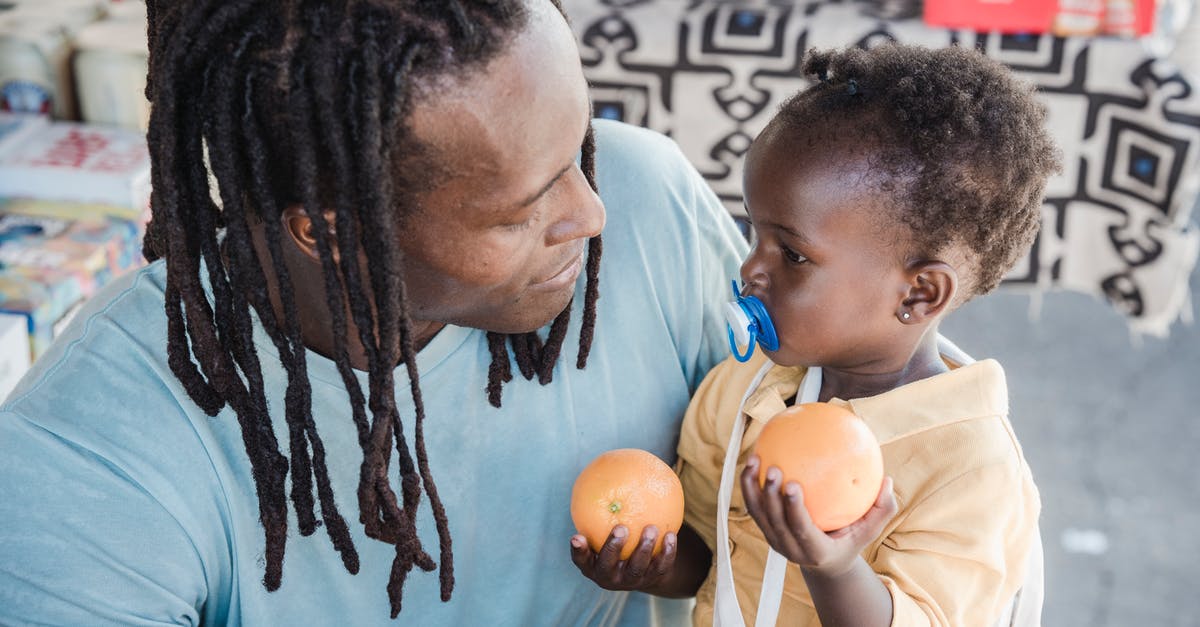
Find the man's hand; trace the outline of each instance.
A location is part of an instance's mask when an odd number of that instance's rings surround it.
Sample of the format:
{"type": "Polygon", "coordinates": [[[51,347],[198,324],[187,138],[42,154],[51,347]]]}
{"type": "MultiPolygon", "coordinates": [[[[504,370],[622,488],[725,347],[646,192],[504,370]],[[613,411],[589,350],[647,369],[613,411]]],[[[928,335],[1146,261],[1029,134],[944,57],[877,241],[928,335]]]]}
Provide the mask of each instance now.
{"type": "Polygon", "coordinates": [[[677,534],[669,532],[663,538],[662,550],[656,555],[651,555],[659,533],[654,525],[645,527],[637,547],[627,560],[620,560],[620,554],[627,540],[628,528],[618,524],[612,531],[609,537],[598,553],[592,551],[583,535],[576,535],[571,538],[571,553],[573,561],[583,574],[603,588],[611,590],[627,590],[650,591],[668,579],[675,565],[677,541],[677,534]]]}
{"type": "Polygon", "coordinates": [[[746,508],[763,533],[769,545],[808,574],[830,577],[837,577],[850,571],[855,565],[861,553],[882,531],[887,522],[894,516],[898,508],[892,489],[891,477],[885,478],[876,501],[864,516],[846,527],[826,533],[814,524],[804,504],[802,491],[799,483],[791,482],[781,488],[782,472],[773,466],[768,469],[765,486],[760,487],[758,477],[760,459],[752,454],[740,478],[746,508]]]}

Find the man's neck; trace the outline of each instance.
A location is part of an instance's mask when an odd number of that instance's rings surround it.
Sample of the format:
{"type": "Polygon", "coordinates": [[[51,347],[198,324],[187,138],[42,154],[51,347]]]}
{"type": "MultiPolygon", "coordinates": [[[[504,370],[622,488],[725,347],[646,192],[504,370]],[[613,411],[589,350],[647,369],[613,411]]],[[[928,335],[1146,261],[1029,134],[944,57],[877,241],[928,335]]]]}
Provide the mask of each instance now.
{"type": "Polygon", "coordinates": [[[413,321],[412,323],[414,342],[413,340],[414,349],[418,352],[428,345],[432,340],[441,330],[445,328],[445,323],[429,321],[413,321]]]}

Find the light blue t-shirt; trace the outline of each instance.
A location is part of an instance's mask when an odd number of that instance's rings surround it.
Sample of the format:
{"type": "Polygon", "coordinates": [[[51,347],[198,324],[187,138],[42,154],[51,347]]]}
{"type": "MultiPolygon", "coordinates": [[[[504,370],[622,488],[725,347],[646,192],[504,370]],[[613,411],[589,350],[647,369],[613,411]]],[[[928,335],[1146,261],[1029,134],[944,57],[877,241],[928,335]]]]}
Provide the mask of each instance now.
{"type": "MultiPolygon", "coordinates": [[[[167,366],[163,295],[166,268],[159,262],[119,280],[94,299],[0,409],[0,624],[129,625],[176,624],[403,625],[647,625],[656,620],[687,621],[682,602],[603,590],[581,575],[570,560],[569,495],[575,476],[596,454],[619,447],[643,447],[672,462],[680,423],[691,393],[709,368],[727,354],[720,310],[747,246],[726,211],[670,140],[641,129],[597,120],[598,182],[607,211],[596,336],[586,370],[575,369],[581,303],[576,306],[569,336],[550,386],[516,377],[503,390],[503,409],[491,408],[484,395],[490,358],[483,331],[447,326],[418,355],[427,417],[425,430],[432,475],[446,508],[453,542],[456,584],[450,602],[440,602],[437,574],[411,571],[398,621],[390,621],[386,585],[395,548],[365,537],[357,520],[356,486],[362,457],[343,384],[331,360],[308,353],[314,419],[325,446],[338,507],[348,522],[362,561],[359,575],[348,574],[323,529],[301,538],[292,512],[280,590],[268,593],[262,586],[264,541],[253,480],[234,413],[228,408],[212,419],[197,409],[167,366]]],[[[273,346],[260,328],[256,334],[277,437],[286,444],[283,402],[286,379],[273,346]]],[[[437,560],[438,540],[428,501],[423,494],[417,523],[425,549],[437,560]]],[[[395,396],[412,444],[412,403],[403,368],[398,369],[395,396]]]]}

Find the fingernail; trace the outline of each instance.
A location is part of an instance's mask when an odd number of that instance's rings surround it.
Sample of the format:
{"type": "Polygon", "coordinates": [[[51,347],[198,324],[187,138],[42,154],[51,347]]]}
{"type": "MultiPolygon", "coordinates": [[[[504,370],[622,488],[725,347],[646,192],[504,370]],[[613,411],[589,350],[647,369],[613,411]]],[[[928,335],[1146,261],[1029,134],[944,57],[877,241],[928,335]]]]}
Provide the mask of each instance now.
{"type": "Polygon", "coordinates": [[[583,539],[577,536],[571,539],[571,543],[573,547],[578,548],[582,548],[585,543],[583,539]]]}
{"type": "Polygon", "coordinates": [[[772,483],[777,483],[780,479],[780,471],[773,468],[768,471],[767,476],[768,481],[772,483]]]}
{"type": "Polygon", "coordinates": [[[612,534],[614,538],[621,539],[626,537],[627,533],[626,527],[619,526],[613,530],[612,534]]]}
{"type": "Polygon", "coordinates": [[[786,486],[785,491],[788,497],[793,500],[797,499],[799,494],[799,487],[794,483],[790,483],[786,486]]]}

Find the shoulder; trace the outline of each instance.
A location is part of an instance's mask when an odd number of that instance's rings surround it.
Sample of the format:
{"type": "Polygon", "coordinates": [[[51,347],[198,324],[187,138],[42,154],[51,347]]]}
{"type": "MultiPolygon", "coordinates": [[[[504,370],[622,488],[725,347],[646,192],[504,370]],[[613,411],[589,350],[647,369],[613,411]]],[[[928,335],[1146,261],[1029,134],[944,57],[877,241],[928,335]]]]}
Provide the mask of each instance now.
{"type": "MultiPolygon", "coordinates": [[[[603,272],[618,284],[634,303],[658,305],[666,319],[686,326],[699,323],[707,308],[718,307],[728,289],[727,277],[734,276],[747,245],[729,214],[706,183],[671,140],[657,132],[611,121],[595,120],[597,188],[606,210],[603,272]]],[[[625,310],[639,305],[622,305],[625,310]]]]}
{"type": "Polygon", "coordinates": [[[162,266],[157,264],[115,280],[86,305],[0,409],[0,512],[6,521],[7,537],[34,538],[18,553],[36,565],[37,577],[19,582],[31,592],[26,604],[8,609],[61,618],[64,623],[79,621],[72,613],[81,608],[111,608],[112,617],[135,607],[165,607],[183,598],[189,608],[204,589],[217,585],[218,565],[228,563],[224,529],[225,501],[205,427],[207,418],[189,400],[167,366],[162,266]],[[92,581],[75,604],[59,606],[55,596],[40,592],[84,580],[92,581]],[[33,532],[48,524],[65,531],[53,537],[33,532]],[[69,555],[51,565],[43,556],[57,552],[69,555]],[[156,582],[152,588],[141,586],[147,578],[156,582]]]}
{"type": "Polygon", "coordinates": [[[43,355],[37,361],[9,397],[4,407],[17,409],[28,402],[32,392],[40,388],[59,385],[75,385],[109,375],[109,370],[101,365],[127,363],[132,355],[140,360],[149,359],[156,361],[159,353],[165,363],[166,325],[164,310],[165,264],[159,262],[118,278],[104,287],[84,305],[43,355]]]}
{"type": "Polygon", "coordinates": [[[212,477],[212,469],[203,439],[206,433],[204,414],[193,404],[168,365],[165,315],[163,311],[163,264],[155,264],[114,281],[89,302],[22,381],[1,409],[7,412],[2,427],[12,439],[0,438],[0,453],[22,447],[45,450],[48,460],[67,454],[90,460],[101,472],[114,472],[150,490],[152,483],[167,493],[177,492],[172,483],[179,477],[212,477]],[[189,465],[187,474],[179,471],[189,465]]]}
{"type": "Polygon", "coordinates": [[[733,252],[738,258],[746,251],[746,243],[728,211],[706,181],[672,139],[655,131],[614,121],[597,119],[593,121],[596,138],[596,177],[600,195],[608,211],[608,232],[621,231],[670,230],[688,239],[733,252]]]}
{"type": "Polygon", "coordinates": [[[655,163],[660,166],[669,166],[684,165],[688,163],[676,143],[668,137],[656,131],[616,121],[598,118],[593,120],[593,127],[596,137],[598,159],[607,165],[655,163]]]}
{"type": "Polygon", "coordinates": [[[1008,408],[1007,386],[1003,370],[995,360],[988,359],[965,365],[939,375],[916,381],[875,396],[850,400],[849,404],[855,414],[864,419],[883,445],[902,445],[907,442],[982,428],[989,433],[1000,434],[1006,431],[1008,408]]]}
{"type": "Polygon", "coordinates": [[[709,204],[720,206],[715,200],[703,179],[683,154],[673,140],[655,131],[609,120],[595,120],[596,146],[596,174],[599,191],[610,213],[633,212],[640,222],[658,217],[668,219],[675,217],[694,222],[698,213],[710,210],[709,204]]]}
{"type": "Polygon", "coordinates": [[[81,310],[26,375],[1,408],[64,439],[100,451],[117,444],[111,434],[126,428],[139,435],[112,448],[127,452],[137,445],[149,450],[165,442],[157,437],[171,436],[181,445],[180,437],[194,430],[189,418],[199,412],[173,374],[168,363],[166,317],[164,311],[165,265],[159,262],[120,277],[101,290],[81,310]]]}
{"type": "Polygon", "coordinates": [[[878,397],[850,403],[854,411],[868,422],[884,447],[885,464],[897,483],[897,491],[930,492],[951,484],[968,484],[986,476],[991,484],[1022,483],[1029,480],[1029,467],[1008,417],[1008,395],[1003,369],[996,361],[989,358],[878,397]],[[887,402],[874,404],[885,397],[887,402]]]}

